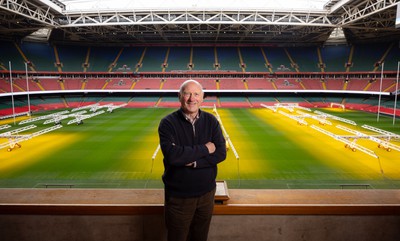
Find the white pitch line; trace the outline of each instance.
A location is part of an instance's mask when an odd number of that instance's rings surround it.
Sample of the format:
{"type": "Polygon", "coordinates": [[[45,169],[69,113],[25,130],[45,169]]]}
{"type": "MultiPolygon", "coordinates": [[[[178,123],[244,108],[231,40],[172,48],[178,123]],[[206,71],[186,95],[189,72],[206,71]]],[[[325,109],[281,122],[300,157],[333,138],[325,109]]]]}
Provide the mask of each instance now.
{"type": "Polygon", "coordinates": [[[160,149],[160,145],[159,143],[152,157],[152,160],[156,160],[155,159],[160,149]]]}
{"type": "Polygon", "coordinates": [[[379,159],[379,157],[373,151],[355,143],[348,140],[340,136],[328,131],[321,128],[317,126],[313,125],[310,127],[318,131],[335,139],[341,142],[346,144],[348,147],[352,149],[353,148],[358,150],[366,154],[379,159]]]}
{"type": "Polygon", "coordinates": [[[220,123],[222,131],[223,131],[225,136],[227,139],[228,143],[230,146],[237,160],[239,160],[239,156],[227,132],[224,127],[221,119],[217,111],[216,106],[214,106],[213,110],[215,113],[217,117],[217,119],[220,123]]]}

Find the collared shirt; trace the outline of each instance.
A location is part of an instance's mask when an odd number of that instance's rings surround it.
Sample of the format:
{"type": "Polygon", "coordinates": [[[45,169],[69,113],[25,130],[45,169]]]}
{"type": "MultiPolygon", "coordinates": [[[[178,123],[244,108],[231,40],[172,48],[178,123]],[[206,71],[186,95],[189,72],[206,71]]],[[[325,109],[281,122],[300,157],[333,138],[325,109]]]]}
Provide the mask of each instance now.
{"type": "Polygon", "coordinates": [[[195,127],[194,123],[195,125],[195,123],[199,118],[199,112],[197,112],[196,116],[193,118],[190,117],[190,115],[184,113],[185,119],[191,123],[192,124],[193,134],[196,135],[195,127]]]}

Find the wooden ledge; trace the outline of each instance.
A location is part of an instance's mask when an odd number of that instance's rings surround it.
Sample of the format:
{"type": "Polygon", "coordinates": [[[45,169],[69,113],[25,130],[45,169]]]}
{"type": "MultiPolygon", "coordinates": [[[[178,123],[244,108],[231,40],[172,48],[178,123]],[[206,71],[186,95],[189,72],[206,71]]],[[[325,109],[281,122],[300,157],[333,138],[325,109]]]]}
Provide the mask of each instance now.
{"type": "MultiPolygon", "coordinates": [[[[214,215],[400,215],[400,190],[378,190],[374,189],[364,190],[301,190],[229,189],[230,199],[223,204],[217,204],[214,211],[214,215]]],[[[68,188],[64,189],[0,189],[0,214],[45,214],[62,215],[123,215],[162,214],[164,193],[163,189],[79,189],[68,188]]]]}

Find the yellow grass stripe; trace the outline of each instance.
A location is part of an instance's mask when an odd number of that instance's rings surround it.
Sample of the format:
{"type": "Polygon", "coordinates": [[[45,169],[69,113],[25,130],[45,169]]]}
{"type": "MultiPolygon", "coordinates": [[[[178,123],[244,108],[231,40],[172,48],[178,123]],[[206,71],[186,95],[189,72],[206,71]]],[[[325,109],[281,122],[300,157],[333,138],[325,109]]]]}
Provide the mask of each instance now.
{"type": "Polygon", "coordinates": [[[43,159],[44,156],[50,156],[54,153],[61,149],[68,148],[69,145],[80,140],[80,134],[74,134],[58,133],[60,134],[47,133],[47,134],[36,137],[21,143],[22,147],[14,150],[10,152],[4,152],[0,157],[0,171],[4,173],[10,172],[14,172],[25,168],[43,159]],[[19,152],[17,156],[15,152],[19,152]]]}
{"type": "MultiPolygon", "coordinates": [[[[374,179],[380,179],[381,175],[379,163],[377,159],[358,151],[354,152],[345,148],[343,143],[335,140],[330,137],[318,132],[307,126],[300,126],[293,120],[284,116],[266,109],[252,109],[251,112],[269,125],[280,131],[289,139],[298,146],[302,146],[308,152],[326,165],[359,176],[359,178],[374,179]]],[[[324,126],[323,128],[335,134],[344,135],[349,134],[335,127],[338,124],[344,125],[342,122],[333,121],[333,126],[324,126]]],[[[374,144],[366,141],[367,140],[360,140],[356,143],[362,143],[362,145],[372,149],[374,148],[374,144]]],[[[317,121],[312,119],[306,119],[309,124],[319,125],[317,121]]],[[[381,157],[380,161],[386,163],[390,160],[381,157]]],[[[396,172],[397,173],[400,177],[400,172],[396,172]]]]}

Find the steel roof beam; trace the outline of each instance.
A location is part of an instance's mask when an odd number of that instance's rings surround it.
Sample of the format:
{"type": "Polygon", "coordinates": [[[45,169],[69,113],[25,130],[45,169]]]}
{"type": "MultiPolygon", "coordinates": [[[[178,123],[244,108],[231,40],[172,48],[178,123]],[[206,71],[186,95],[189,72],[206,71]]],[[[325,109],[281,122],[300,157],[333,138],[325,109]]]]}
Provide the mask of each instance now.
{"type": "Polygon", "coordinates": [[[38,6],[26,0],[19,1],[15,0],[0,0],[0,9],[1,9],[29,18],[47,25],[56,26],[59,24],[54,20],[56,18],[55,17],[50,11],[51,8],[49,7],[46,9],[38,6]]]}
{"type": "Polygon", "coordinates": [[[343,26],[356,22],[362,19],[385,10],[389,8],[394,7],[400,2],[400,0],[365,0],[354,6],[350,5],[342,6],[342,8],[344,12],[341,17],[340,25],[343,26]]]}
{"type": "Polygon", "coordinates": [[[161,11],[126,12],[114,12],[116,13],[107,12],[73,14],[68,14],[59,20],[60,27],[70,27],[116,25],[141,25],[148,24],[152,25],[163,24],[169,24],[174,25],[181,24],[185,25],[190,24],[231,24],[254,25],[289,25],[314,26],[335,27],[336,21],[336,17],[330,17],[327,12],[279,12],[273,11],[269,12],[255,11],[231,11],[227,12],[205,11],[177,11],[173,12],[159,10],[161,11]]]}

